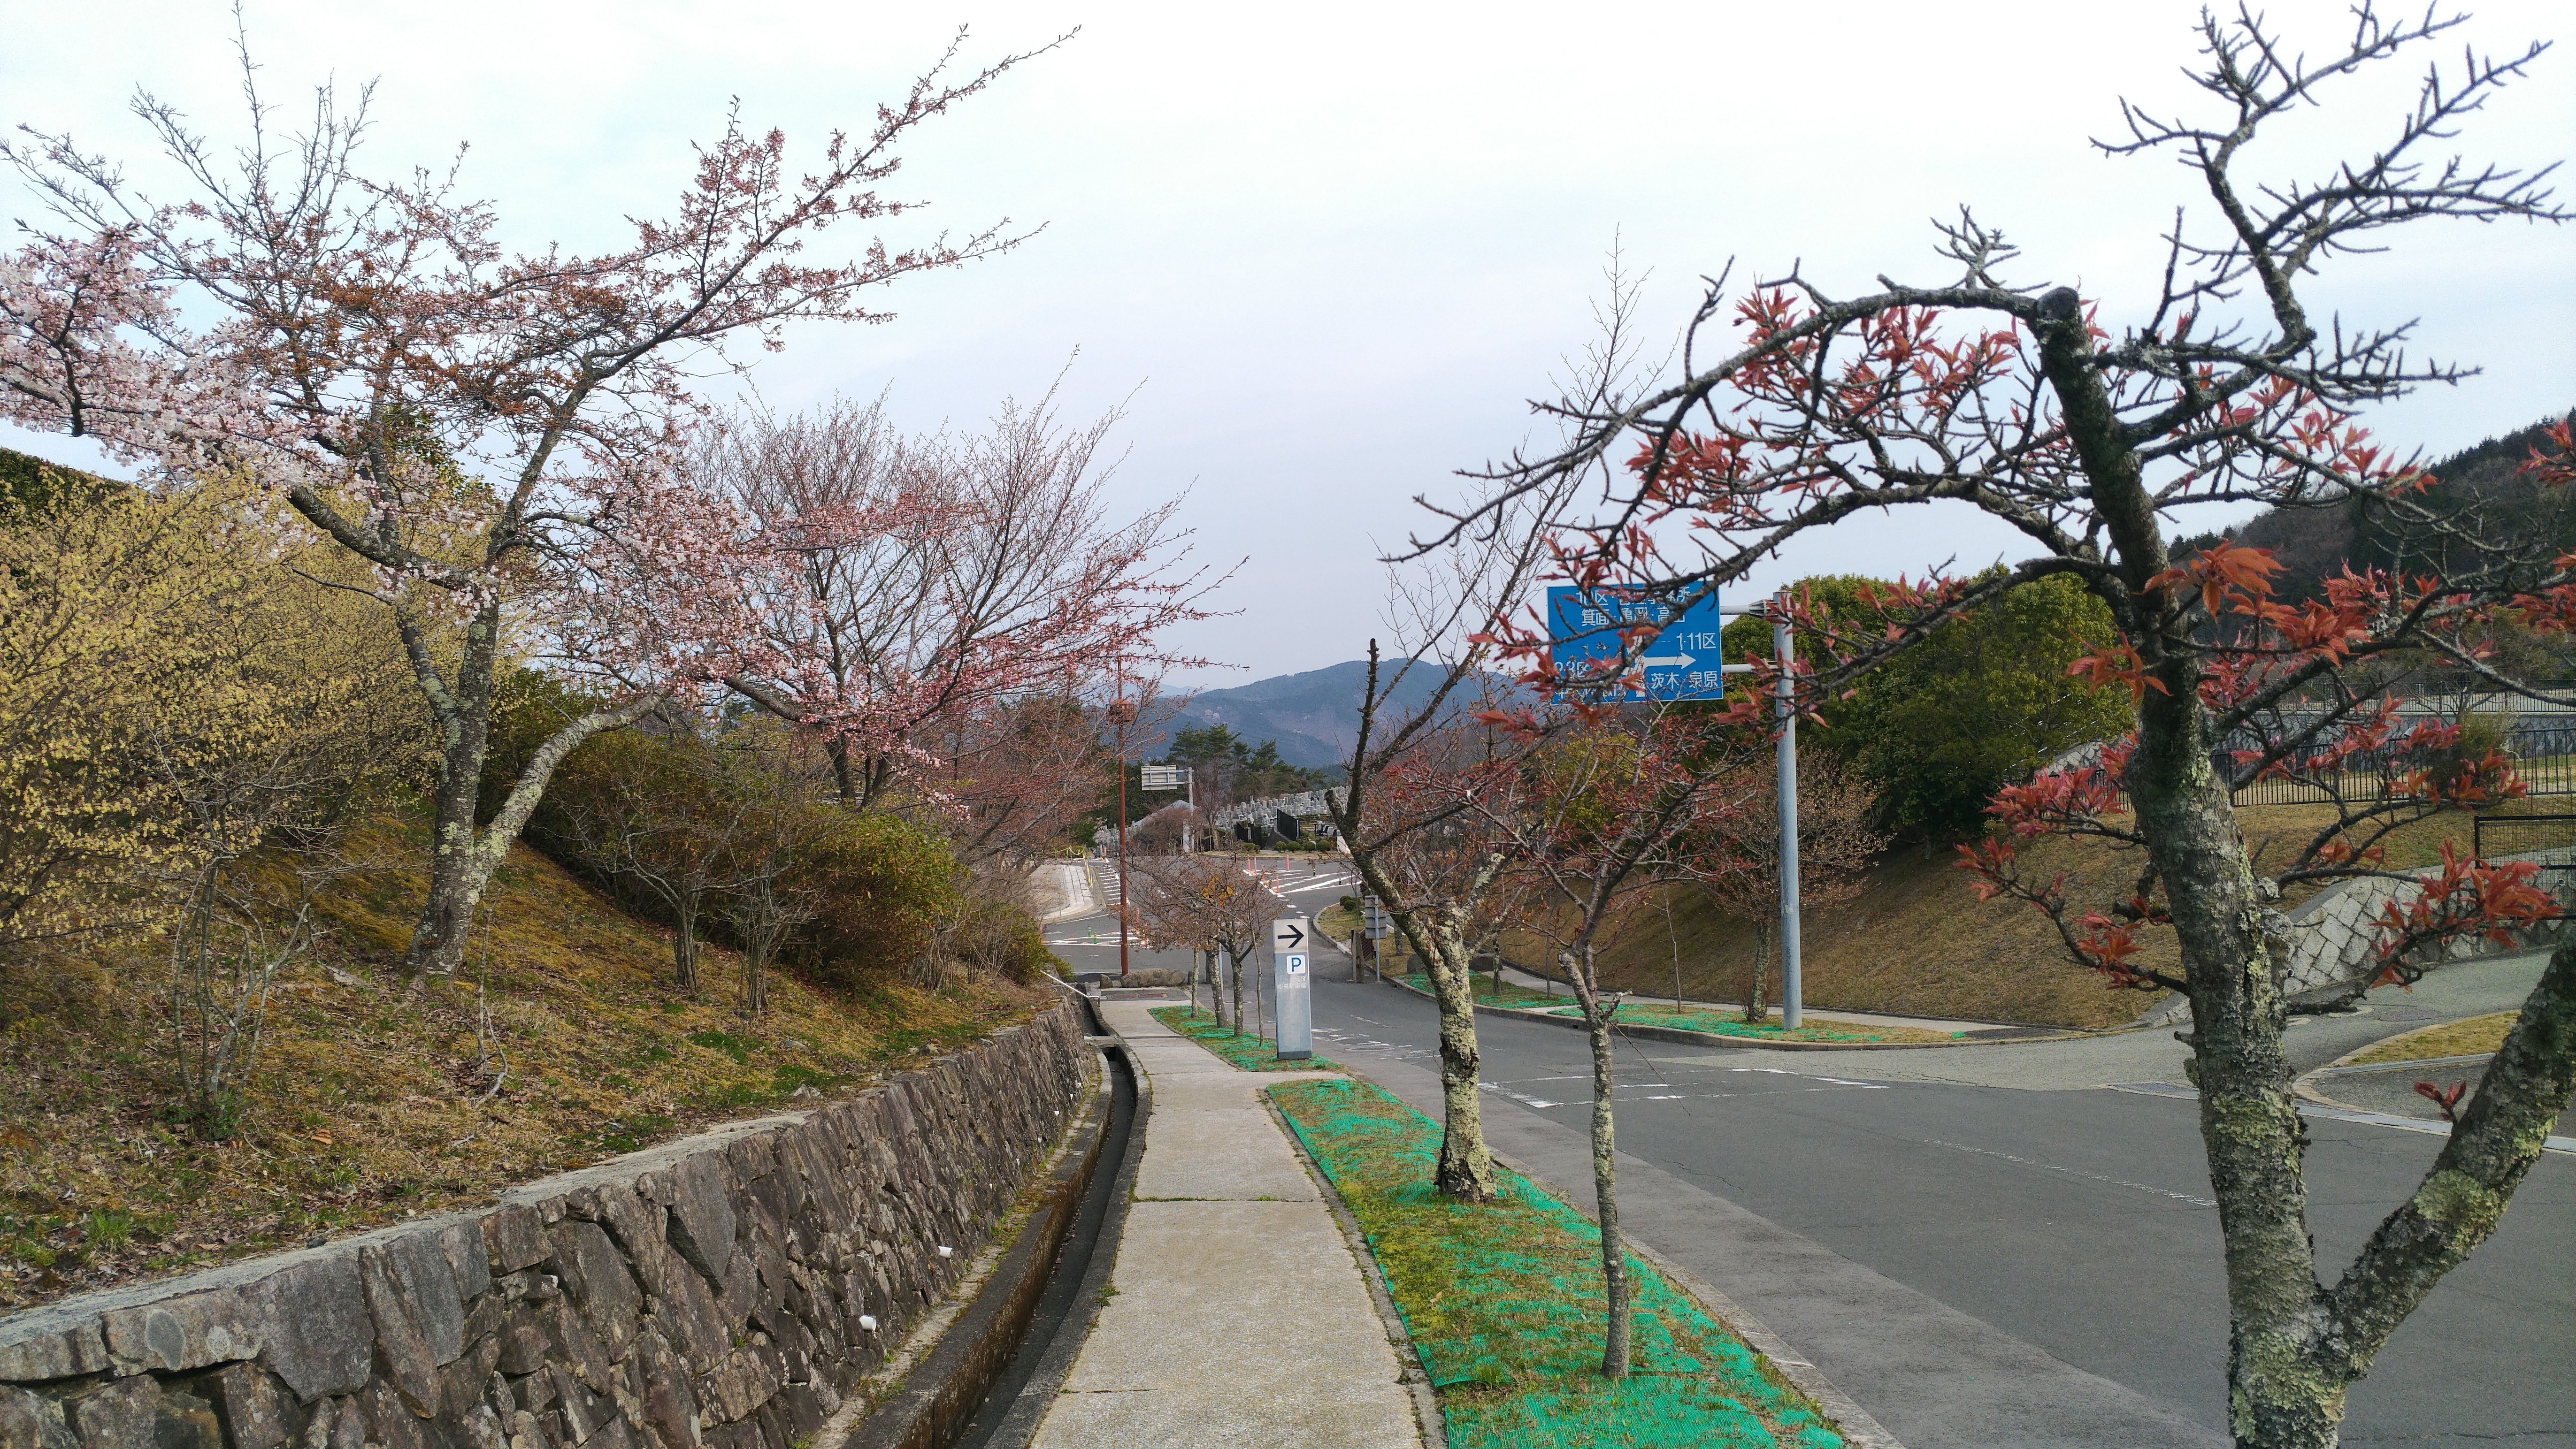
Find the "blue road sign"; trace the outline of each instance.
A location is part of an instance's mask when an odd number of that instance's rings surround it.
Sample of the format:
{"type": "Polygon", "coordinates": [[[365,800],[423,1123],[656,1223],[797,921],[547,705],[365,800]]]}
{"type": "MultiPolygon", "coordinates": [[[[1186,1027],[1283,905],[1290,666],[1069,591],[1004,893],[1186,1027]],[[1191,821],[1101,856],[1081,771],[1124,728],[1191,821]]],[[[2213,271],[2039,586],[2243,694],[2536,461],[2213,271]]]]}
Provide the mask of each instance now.
{"type": "Polygon", "coordinates": [[[1715,699],[1723,697],[1721,622],[1718,600],[1712,595],[1675,617],[1668,602],[1625,596],[1611,590],[1586,591],[1569,585],[1548,589],[1551,656],[1560,677],[1585,675],[1620,655],[1622,628],[1650,624],[1661,625],[1654,642],[1636,661],[1642,668],[1647,689],[1604,690],[1598,697],[1607,703],[1715,699]]]}

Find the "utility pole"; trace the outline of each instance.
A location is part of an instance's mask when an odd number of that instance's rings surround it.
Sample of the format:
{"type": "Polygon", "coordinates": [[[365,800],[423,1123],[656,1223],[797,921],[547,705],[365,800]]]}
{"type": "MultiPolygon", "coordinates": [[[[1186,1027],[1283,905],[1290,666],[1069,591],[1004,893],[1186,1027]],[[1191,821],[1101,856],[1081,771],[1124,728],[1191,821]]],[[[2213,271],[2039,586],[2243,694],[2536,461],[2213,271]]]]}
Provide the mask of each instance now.
{"type": "Polygon", "coordinates": [[[1796,733],[1793,666],[1794,660],[1788,591],[1782,590],[1773,598],[1773,639],[1778,670],[1776,714],[1780,726],[1777,747],[1777,789],[1780,842],[1780,930],[1782,945],[1782,1016],[1784,1032],[1800,1028],[1802,1009],[1796,733]]]}
{"type": "Polygon", "coordinates": [[[1120,977],[1123,982],[1129,972],[1129,924],[1127,900],[1128,889],[1126,855],[1128,812],[1126,786],[1126,762],[1127,728],[1138,716],[1138,707],[1135,702],[1122,696],[1109,707],[1108,716],[1114,727],[1119,781],[1118,804],[1118,856],[1119,888],[1118,894],[1120,977]]]}

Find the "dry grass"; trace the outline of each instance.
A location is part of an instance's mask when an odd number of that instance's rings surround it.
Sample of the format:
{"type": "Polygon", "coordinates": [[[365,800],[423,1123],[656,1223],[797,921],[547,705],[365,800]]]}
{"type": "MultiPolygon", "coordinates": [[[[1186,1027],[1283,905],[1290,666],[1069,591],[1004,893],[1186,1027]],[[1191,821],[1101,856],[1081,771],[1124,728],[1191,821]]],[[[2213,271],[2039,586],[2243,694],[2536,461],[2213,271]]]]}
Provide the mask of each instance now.
{"type": "MultiPolygon", "coordinates": [[[[2008,902],[1979,903],[1952,850],[1891,852],[1868,872],[1864,890],[1846,905],[1807,910],[1803,925],[1805,1003],[1808,1007],[2003,1021],[2097,1029],[2124,1024],[2160,1000],[2160,994],[2106,988],[2102,977],[2068,962],[2047,920],[2026,906],[2008,902]]],[[[1684,997],[1741,1002],[1749,986],[1756,939],[1752,923],[1717,915],[1693,892],[1674,892],[1669,930],[1662,911],[1650,911],[1607,953],[1606,983],[1649,997],[1672,994],[1677,955],[1684,997]]],[[[2138,875],[2138,853],[2099,840],[2055,838],[2035,842],[2024,854],[2034,876],[2066,872],[2068,894],[2080,911],[2127,898],[2138,875]]],[[[2259,862],[2285,860],[2333,817],[2324,805],[2243,808],[2238,822],[2259,862]]],[[[2469,853],[2471,816],[2447,811],[2404,825],[2385,841],[2392,867],[2436,864],[2444,840],[2469,853]]],[[[2514,832],[2512,850],[2532,850],[2576,842],[2576,821],[2514,832]]],[[[2152,967],[2175,968],[2179,955],[2169,933],[2150,933],[2140,961],[2152,967]]],[[[2576,808],[2566,801],[2517,801],[2497,814],[2555,813],[2576,808]]],[[[2290,893],[2288,905],[2315,893],[2313,887],[2290,893]]]]}
{"type": "Polygon", "coordinates": [[[496,880],[480,939],[459,979],[410,993],[397,967],[425,882],[420,828],[388,820],[355,843],[386,865],[348,878],[324,905],[334,932],[321,951],[282,977],[239,1134],[224,1142],[200,1141],[175,1121],[158,958],[95,953],[0,963],[0,1309],[298,1244],[309,1238],[487,1201],[497,1189],[625,1152],[720,1119],[771,1110],[803,1086],[824,1092],[861,1084],[1025,1018],[1043,998],[1000,981],[930,993],[897,984],[841,996],[774,978],[769,1014],[747,1026],[738,1009],[738,959],[710,949],[695,998],[673,989],[667,933],[638,921],[540,855],[519,847],[496,880]]]}
{"type": "Polygon", "coordinates": [[[2507,1011],[2431,1027],[2383,1042],[2356,1056],[2348,1065],[2365,1065],[2495,1053],[2518,1018],[2518,1011],[2507,1011]]]}

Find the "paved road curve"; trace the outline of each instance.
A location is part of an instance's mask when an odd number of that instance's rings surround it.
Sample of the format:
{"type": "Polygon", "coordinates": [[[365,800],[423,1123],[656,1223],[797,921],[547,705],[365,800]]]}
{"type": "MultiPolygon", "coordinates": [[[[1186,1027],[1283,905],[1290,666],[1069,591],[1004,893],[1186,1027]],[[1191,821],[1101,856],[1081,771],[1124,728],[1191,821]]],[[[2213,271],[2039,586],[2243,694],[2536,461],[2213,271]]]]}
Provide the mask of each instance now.
{"type": "MultiPolygon", "coordinates": [[[[2225,1316],[2219,1238],[2179,1046],[2161,1031],[2079,1042],[1880,1052],[1786,1053],[1623,1043],[1617,1090],[1625,1208],[1632,1233],[1716,1283],[1803,1351],[1910,1447],[2223,1444],[2225,1316]]],[[[2576,1446],[2576,1159],[2552,1154],[2525,1181],[2500,1231],[2395,1336],[2372,1375],[2352,1390],[2346,1444],[2576,1446]]],[[[1489,1134],[1498,1149],[1587,1200],[1588,1063],[1580,1033],[1489,1016],[1482,1023],[1489,1134]]],[[[2311,1219],[2324,1264],[2336,1272],[2385,1211],[2412,1190],[2440,1143],[2432,1134],[2312,1118],[2311,1219]]],[[[1437,1113],[1430,1003],[1392,988],[1329,978],[1315,987],[1317,1047],[1437,1113]]],[[[2539,970],[2536,956],[2453,968],[2368,1014],[2293,1028],[2301,1070],[2432,1016],[2464,1016],[2516,1004],[2539,970]]],[[[1098,969],[1091,949],[1058,946],[1081,969],[1098,969]]],[[[1319,909],[1334,895],[1290,891],[1289,900],[1319,909]]],[[[1049,934],[1077,939],[1088,921],[1049,934]]]]}

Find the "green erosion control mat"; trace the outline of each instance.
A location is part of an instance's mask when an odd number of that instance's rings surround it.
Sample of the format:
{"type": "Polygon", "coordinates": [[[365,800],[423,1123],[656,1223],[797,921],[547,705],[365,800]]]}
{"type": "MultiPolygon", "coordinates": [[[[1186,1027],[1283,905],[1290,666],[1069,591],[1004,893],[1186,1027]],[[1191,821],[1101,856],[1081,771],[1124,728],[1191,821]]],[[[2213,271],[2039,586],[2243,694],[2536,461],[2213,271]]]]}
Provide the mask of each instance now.
{"type": "Polygon", "coordinates": [[[1273,1040],[1255,1035],[1237,1035],[1205,1016],[1193,1017],[1186,1006],[1153,1008],[1149,1014],[1172,1031],[1202,1044],[1238,1068],[1251,1071],[1344,1070],[1339,1064],[1321,1057],[1293,1060],[1279,1060],[1273,1040]]]}
{"type": "Polygon", "coordinates": [[[1838,1449],[1842,1442],[1801,1395],[1777,1382],[1767,1364],[1652,1267],[1631,1256],[1636,1308],[1631,1376],[1615,1382],[1600,1377],[1603,1300],[1599,1277],[1599,1231],[1592,1222],[1516,1175],[1503,1172],[1504,1192],[1496,1203],[1472,1207],[1443,1198],[1430,1186],[1442,1129],[1371,1083],[1311,1081],[1279,1084],[1269,1093],[1359,1219],[1441,1402],[1452,1449],[1689,1449],[1693,1446],[1742,1446],[1746,1449],[1838,1449]]]}
{"type": "MultiPolygon", "coordinates": [[[[1617,1008],[1617,1020],[1621,1023],[1675,1028],[1755,1040],[1811,1042],[1937,1042],[1965,1036],[1961,1033],[1898,1027],[1871,1028],[1845,1023],[1829,1026],[1803,1026],[1795,1032],[1783,1031],[1775,1020],[1761,1025],[1746,1024],[1736,1012],[1696,1008],[1676,1008],[1633,998],[1617,1008]]],[[[1475,977],[1474,994],[1479,1003],[1512,1008],[1546,1011],[1550,1015],[1579,1020],[1583,1014],[1579,1004],[1569,1004],[1567,998],[1504,982],[1498,990],[1489,978],[1475,977]]],[[[1435,991],[1429,975],[1417,972],[1399,979],[1427,995],[1435,991]]]]}
{"type": "MultiPolygon", "coordinates": [[[[1775,1023],[1751,1025],[1733,1013],[1629,1001],[1617,1009],[1616,1020],[1621,1023],[1685,1029],[1719,1035],[1770,1040],[1833,1042],[1941,1041],[1966,1035],[1962,1032],[1936,1032],[1908,1028],[1876,1029],[1860,1027],[1835,1028],[1808,1026],[1786,1032],[1775,1023]]],[[[1581,1018],[1580,1005],[1553,1010],[1551,1016],[1581,1018]]]]}

